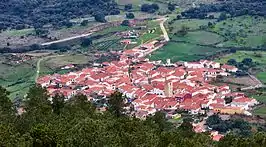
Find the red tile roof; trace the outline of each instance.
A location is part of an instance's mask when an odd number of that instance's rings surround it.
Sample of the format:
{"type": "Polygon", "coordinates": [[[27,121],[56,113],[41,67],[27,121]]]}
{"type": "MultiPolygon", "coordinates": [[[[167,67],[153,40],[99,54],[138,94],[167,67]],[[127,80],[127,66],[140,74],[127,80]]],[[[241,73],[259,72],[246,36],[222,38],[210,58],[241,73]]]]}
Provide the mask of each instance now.
{"type": "Polygon", "coordinates": [[[236,69],[236,67],[234,66],[229,65],[225,64],[224,65],[223,64],[221,68],[223,69],[232,70],[236,69]]]}
{"type": "Polygon", "coordinates": [[[215,135],[211,138],[215,141],[218,141],[224,137],[223,135],[219,134],[215,135]]]}
{"type": "Polygon", "coordinates": [[[213,103],[209,105],[215,109],[216,108],[223,108],[224,106],[224,104],[217,103],[213,103]]]}
{"type": "Polygon", "coordinates": [[[147,91],[151,91],[153,88],[153,86],[149,84],[145,84],[147,85],[142,85],[143,88],[147,91]]]}
{"type": "Polygon", "coordinates": [[[251,102],[253,99],[248,98],[244,97],[240,98],[237,98],[233,99],[233,102],[242,103],[251,102]]]}

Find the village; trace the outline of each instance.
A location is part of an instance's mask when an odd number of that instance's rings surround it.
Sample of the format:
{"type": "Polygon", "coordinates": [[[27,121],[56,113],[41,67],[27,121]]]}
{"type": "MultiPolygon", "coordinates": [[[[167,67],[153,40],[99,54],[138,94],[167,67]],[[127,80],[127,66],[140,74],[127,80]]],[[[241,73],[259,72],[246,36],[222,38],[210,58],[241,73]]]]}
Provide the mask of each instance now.
{"type": "MultiPolygon", "coordinates": [[[[228,85],[218,86],[209,83],[217,78],[229,75],[238,71],[237,67],[206,60],[201,60],[197,62],[183,62],[171,63],[170,58],[164,63],[161,61],[150,61],[145,56],[164,45],[157,41],[153,41],[130,50],[126,50],[120,53],[120,61],[105,62],[98,64],[90,68],[85,68],[80,71],[67,73],[63,75],[57,74],[44,76],[38,79],[37,83],[46,88],[51,97],[58,93],[62,94],[68,99],[78,94],[86,95],[91,102],[98,103],[99,110],[106,111],[108,96],[117,91],[121,92],[125,97],[125,102],[131,105],[127,109],[129,114],[144,120],[147,116],[152,115],[156,112],[162,110],[166,112],[168,116],[177,118],[181,115],[173,113],[176,110],[186,110],[190,115],[204,114],[206,117],[201,121],[193,123],[195,132],[204,132],[208,129],[204,126],[204,122],[208,116],[218,113],[230,115],[237,114],[252,116],[251,109],[258,104],[257,100],[247,97],[244,93],[238,92],[232,92],[228,85]]],[[[213,140],[218,140],[224,136],[216,132],[212,132],[213,140]]]]}

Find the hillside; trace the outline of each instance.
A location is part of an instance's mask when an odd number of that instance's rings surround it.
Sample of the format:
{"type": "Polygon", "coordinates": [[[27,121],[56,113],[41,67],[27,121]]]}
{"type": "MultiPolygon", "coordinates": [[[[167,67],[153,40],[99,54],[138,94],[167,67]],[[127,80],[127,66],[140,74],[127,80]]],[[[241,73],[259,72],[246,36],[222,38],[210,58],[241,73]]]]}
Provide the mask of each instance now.
{"type": "Polygon", "coordinates": [[[0,0],[0,30],[9,28],[16,29],[24,29],[30,26],[39,27],[44,25],[51,24],[55,26],[64,26],[69,25],[69,20],[71,19],[88,15],[93,15],[97,14],[110,15],[118,14],[120,13],[118,9],[117,4],[112,0],[78,0],[80,1],[72,0],[33,0],[35,1],[27,0],[0,0]]]}
{"type": "Polygon", "coordinates": [[[227,0],[220,3],[210,4],[205,4],[201,5],[198,7],[192,8],[182,13],[182,15],[188,18],[198,18],[202,19],[207,16],[208,16],[208,13],[213,12],[223,12],[229,14],[233,17],[244,15],[253,15],[266,16],[266,2],[263,0],[227,0]]]}

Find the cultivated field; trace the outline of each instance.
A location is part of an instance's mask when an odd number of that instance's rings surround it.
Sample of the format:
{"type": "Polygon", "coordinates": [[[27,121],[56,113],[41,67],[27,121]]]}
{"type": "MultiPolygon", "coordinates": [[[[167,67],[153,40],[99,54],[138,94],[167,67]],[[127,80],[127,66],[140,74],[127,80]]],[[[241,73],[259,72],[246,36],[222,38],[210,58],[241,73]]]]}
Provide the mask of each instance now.
{"type": "Polygon", "coordinates": [[[191,61],[200,59],[205,56],[213,54],[215,51],[219,51],[215,48],[198,46],[193,44],[185,43],[170,42],[162,48],[158,50],[151,54],[151,55],[149,58],[152,60],[162,60],[164,61],[169,58],[170,59],[174,62],[181,61],[191,61]]]}
{"type": "Polygon", "coordinates": [[[217,34],[209,32],[203,31],[195,31],[191,32],[187,32],[189,33],[183,37],[179,36],[174,36],[173,35],[172,40],[177,41],[181,41],[194,44],[205,45],[214,45],[218,43],[223,41],[224,39],[224,38],[217,34]]]}

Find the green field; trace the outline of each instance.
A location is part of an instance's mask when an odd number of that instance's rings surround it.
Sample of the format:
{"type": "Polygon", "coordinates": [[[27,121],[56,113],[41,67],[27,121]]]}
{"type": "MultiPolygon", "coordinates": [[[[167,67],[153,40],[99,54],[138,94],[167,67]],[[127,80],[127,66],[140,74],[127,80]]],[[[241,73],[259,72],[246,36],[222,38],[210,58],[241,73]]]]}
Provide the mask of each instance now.
{"type": "Polygon", "coordinates": [[[266,107],[264,106],[265,107],[260,107],[255,109],[253,113],[255,114],[253,115],[259,115],[263,117],[266,117],[266,107]]]}
{"type": "Polygon", "coordinates": [[[14,99],[13,98],[18,94],[18,96],[24,96],[26,93],[29,87],[33,85],[34,83],[34,79],[36,71],[35,70],[35,61],[27,63],[25,63],[14,66],[4,64],[0,64],[0,85],[5,87],[9,91],[11,92],[10,98],[14,99]]]}
{"type": "Polygon", "coordinates": [[[162,32],[160,28],[156,28],[155,32],[153,33],[146,33],[141,36],[140,36],[139,40],[140,40],[144,43],[150,40],[153,40],[159,38],[162,34],[162,32]]]}
{"type": "Polygon", "coordinates": [[[261,72],[256,75],[256,76],[259,80],[265,84],[266,84],[266,72],[261,72]]]}
{"type": "Polygon", "coordinates": [[[86,64],[90,61],[93,61],[94,58],[92,56],[88,56],[80,54],[66,54],[63,56],[59,56],[47,57],[43,60],[40,63],[40,76],[50,74],[52,74],[56,72],[60,72],[64,73],[65,70],[61,70],[61,67],[66,65],[73,64],[86,64]]]}
{"type": "Polygon", "coordinates": [[[265,106],[266,102],[266,93],[265,89],[260,89],[259,91],[258,89],[256,93],[253,93],[253,92],[249,94],[249,93],[246,94],[250,97],[256,98],[255,99],[261,103],[263,103],[263,105],[261,106],[257,106],[259,107],[255,108],[253,113],[255,114],[253,115],[259,115],[263,117],[266,117],[266,104],[265,106]]]}
{"type": "Polygon", "coordinates": [[[177,41],[182,41],[192,43],[194,44],[209,45],[215,44],[220,42],[223,41],[223,37],[222,37],[219,35],[214,33],[203,31],[195,31],[191,32],[188,32],[188,34],[184,36],[174,36],[173,35],[172,40],[177,41]]]}
{"type": "Polygon", "coordinates": [[[173,27],[172,33],[174,33],[179,30],[180,30],[182,26],[185,26],[189,28],[189,30],[197,30],[201,27],[200,26],[204,25],[208,25],[209,22],[213,22],[216,20],[214,19],[184,19],[182,20],[178,20],[174,21],[174,23],[170,25],[169,26],[169,27],[173,27]]]}
{"type": "Polygon", "coordinates": [[[169,58],[170,59],[174,62],[179,61],[191,61],[200,59],[205,56],[208,55],[214,54],[217,49],[215,48],[198,46],[193,44],[182,43],[170,42],[162,48],[152,53],[150,57],[148,57],[152,60],[162,60],[164,61],[169,58]]]}
{"type": "Polygon", "coordinates": [[[242,16],[238,17],[230,18],[224,21],[218,22],[211,30],[226,37],[229,41],[224,43],[222,43],[219,45],[228,47],[235,46],[255,47],[260,46],[265,43],[266,31],[266,19],[262,17],[242,16]]]}
{"type": "Polygon", "coordinates": [[[262,64],[266,64],[266,52],[260,51],[255,51],[257,52],[251,51],[237,51],[236,53],[230,54],[222,57],[216,60],[217,62],[224,63],[228,63],[226,62],[230,59],[234,59],[238,62],[240,62],[245,58],[250,58],[255,62],[262,64]]]}
{"type": "Polygon", "coordinates": [[[203,45],[214,45],[217,43],[221,42],[225,39],[224,38],[217,34],[205,31],[200,31],[200,26],[204,25],[208,25],[209,22],[214,22],[215,20],[214,18],[213,20],[207,19],[203,20],[193,19],[185,19],[183,20],[177,20],[167,26],[170,31],[169,34],[171,41],[166,45],[162,48],[156,51],[148,57],[152,60],[162,60],[164,61],[169,58],[174,62],[181,60],[184,61],[189,61],[198,60],[203,58],[207,55],[210,55],[214,53],[219,50],[223,50],[220,48],[205,46],[203,45]],[[189,28],[187,34],[183,36],[176,34],[175,33],[180,30],[183,26],[185,26],[189,28]]]}
{"type": "Polygon", "coordinates": [[[260,102],[262,102],[266,104],[266,95],[260,95],[262,96],[255,95],[251,96],[260,102]]]}

